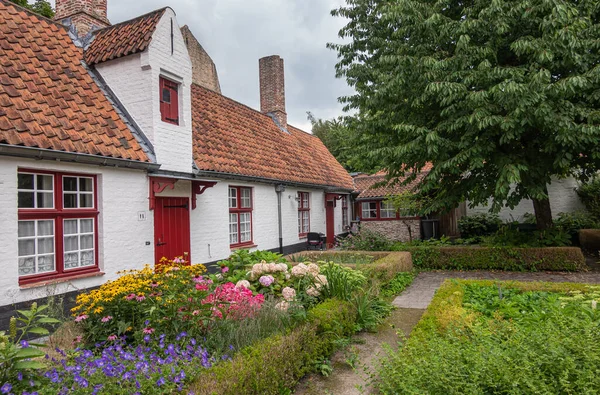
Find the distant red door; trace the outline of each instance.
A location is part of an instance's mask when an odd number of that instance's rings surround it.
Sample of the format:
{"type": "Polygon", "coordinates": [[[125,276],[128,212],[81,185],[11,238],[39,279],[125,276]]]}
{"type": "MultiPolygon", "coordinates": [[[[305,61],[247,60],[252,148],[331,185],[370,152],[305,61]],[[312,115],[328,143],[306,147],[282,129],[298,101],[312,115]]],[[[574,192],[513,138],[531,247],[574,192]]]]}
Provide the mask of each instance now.
{"type": "Polygon", "coordinates": [[[162,198],[158,197],[156,203],[154,216],[155,244],[155,262],[158,263],[163,256],[169,259],[182,256],[186,260],[191,262],[190,249],[190,229],[189,198],[162,198]]]}
{"type": "Polygon", "coordinates": [[[335,243],[335,222],[334,218],[335,210],[335,200],[328,200],[326,203],[326,230],[327,248],[329,249],[334,247],[335,243]]]}

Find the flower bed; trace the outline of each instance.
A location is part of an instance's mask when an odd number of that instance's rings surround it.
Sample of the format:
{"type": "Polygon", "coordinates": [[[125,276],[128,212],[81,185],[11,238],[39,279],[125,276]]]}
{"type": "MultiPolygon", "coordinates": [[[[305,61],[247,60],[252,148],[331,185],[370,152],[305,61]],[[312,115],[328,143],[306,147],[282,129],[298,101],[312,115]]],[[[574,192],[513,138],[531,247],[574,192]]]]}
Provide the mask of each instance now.
{"type": "Polygon", "coordinates": [[[491,281],[451,281],[444,283],[400,352],[390,352],[379,371],[379,389],[382,394],[413,393],[559,393],[596,393],[600,391],[600,379],[595,371],[600,361],[600,345],[597,341],[597,329],[600,324],[600,314],[595,303],[600,297],[600,287],[581,284],[515,283],[502,283],[491,281]]]}

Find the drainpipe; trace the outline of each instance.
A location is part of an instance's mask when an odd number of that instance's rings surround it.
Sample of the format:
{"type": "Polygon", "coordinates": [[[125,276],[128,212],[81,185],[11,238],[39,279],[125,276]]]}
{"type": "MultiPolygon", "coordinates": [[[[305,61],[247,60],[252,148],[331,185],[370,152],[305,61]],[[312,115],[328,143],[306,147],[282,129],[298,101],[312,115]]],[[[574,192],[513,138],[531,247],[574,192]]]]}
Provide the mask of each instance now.
{"type": "Polygon", "coordinates": [[[285,186],[281,184],[275,186],[275,189],[277,193],[278,201],[278,215],[279,237],[279,253],[282,254],[284,253],[283,248],[283,235],[282,212],[282,193],[285,192],[285,186]]]}

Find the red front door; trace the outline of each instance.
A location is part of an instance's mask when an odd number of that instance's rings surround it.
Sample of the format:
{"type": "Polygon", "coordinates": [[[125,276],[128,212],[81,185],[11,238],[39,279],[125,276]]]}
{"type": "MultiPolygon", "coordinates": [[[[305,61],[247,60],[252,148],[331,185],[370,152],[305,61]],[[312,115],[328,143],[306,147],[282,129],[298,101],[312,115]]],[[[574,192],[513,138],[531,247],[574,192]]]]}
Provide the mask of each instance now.
{"type": "Polygon", "coordinates": [[[335,200],[328,200],[326,203],[326,230],[327,248],[329,249],[334,247],[335,241],[335,223],[334,219],[335,207],[335,200]]]}
{"type": "Polygon", "coordinates": [[[157,197],[156,201],[154,217],[155,245],[155,262],[158,263],[163,256],[170,259],[183,256],[185,260],[191,262],[190,249],[190,231],[189,198],[163,198],[157,197]]]}

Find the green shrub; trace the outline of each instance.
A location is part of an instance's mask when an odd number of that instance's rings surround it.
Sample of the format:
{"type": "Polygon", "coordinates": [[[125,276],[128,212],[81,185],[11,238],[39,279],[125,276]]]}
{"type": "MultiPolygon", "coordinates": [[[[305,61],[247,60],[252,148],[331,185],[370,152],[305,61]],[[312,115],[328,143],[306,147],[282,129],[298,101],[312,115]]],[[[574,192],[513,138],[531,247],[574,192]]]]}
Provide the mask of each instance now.
{"type": "Polygon", "coordinates": [[[600,229],[582,229],[579,234],[580,243],[582,248],[588,251],[591,251],[597,254],[600,250],[600,229]]]}
{"type": "Polygon", "coordinates": [[[600,377],[595,373],[600,360],[600,344],[595,340],[600,319],[599,310],[592,309],[589,298],[582,297],[581,291],[569,298],[550,292],[580,289],[582,285],[562,284],[555,290],[547,288],[545,284],[497,284],[493,282],[446,282],[439,292],[401,351],[391,352],[379,371],[379,389],[382,394],[417,393],[438,394],[502,394],[506,393],[541,394],[594,393],[600,392],[600,377]]]}
{"type": "Polygon", "coordinates": [[[264,261],[268,263],[277,263],[286,262],[286,259],[280,254],[268,251],[259,250],[251,252],[248,250],[242,249],[234,252],[228,259],[220,261],[217,264],[221,267],[227,267],[232,271],[246,268],[254,264],[264,261]]]}
{"type": "Polygon", "coordinates": [[[555,227],[542,231],[523,231],[516,227],[508,225],[502,227],[493,235],[482,238],[480,244],[481,246],[498,247],[527,247],[531,248],[542,247],[566,247],[572,245],[572,234],[560,227],[555,227]]]}
{"type": "Polygon", "coordinates": [[[380,233],[365,229],[361,229],[360,232],[354,235],[350,235],[340,242],[340,248],[344,250],[371,251],[390,251],[394,243],[385,236],[380,233]]]}
{"type": "Polygon", "coordinates": [[[300,326],[286,334],[273,336],[243,350],[235,355],[231,361],[225,361],[201,373],[189,390],[198,395],[213,394],[223,395],[234,394],[268,394],[279,395],[283,390],[294,387],[298,380],[315,367],[314,362],[328,357],[334,349],[336,340],[353,332],[355,315],[352,305],[348,302],[336,300],[329,300],[308,311],[308,323],[300,326]]]}
{"type": "Polygon", "coordinates": [[[462,217],[458,222],[458,227],[462,238],[466,239],[494,234],[499,228],[502,223],[497,214],[491,214],[483,213],[475,215],[462,217]]]}
{"type": "Polygon", "coordinates": [[[519,271],[538,271],[542,270],[557,271],[577,271],[585,269],[585,260],[580,249],[571,247],[527,248],[497,247],[412,247],[407,249],[412,255],[413,264],[416,268],[427,269],[454,270],[496,270],[519,271]]]}
{"type": "Polygon", "coordinates": [[[555,226],[563,230],[576,242],[578,234],[581,229],[591,229],[600,228],[600,224],[598,220],[592,217],[588,212],[581,211],[570,213],[560,213],[554,221],[555,226]]]}
{"type": "Polygon", "coordinates": [[[327,284],[320,290],[322,298],[326,299],[335,298],[348,301],[352,299],[352,297],[355,293],[360,292],[362,287],[367,283],[367,279],[362,272],[332,262],[328,262],[320,267],[320,273],[327,277],[327,284]]]}
{"type": "Polygon", "coordinates": [[[577,191],[579,196],[589,212],[595,219],[600,220],[600,177],[595,178],[586,184],[582,185],[577,191]]]}

